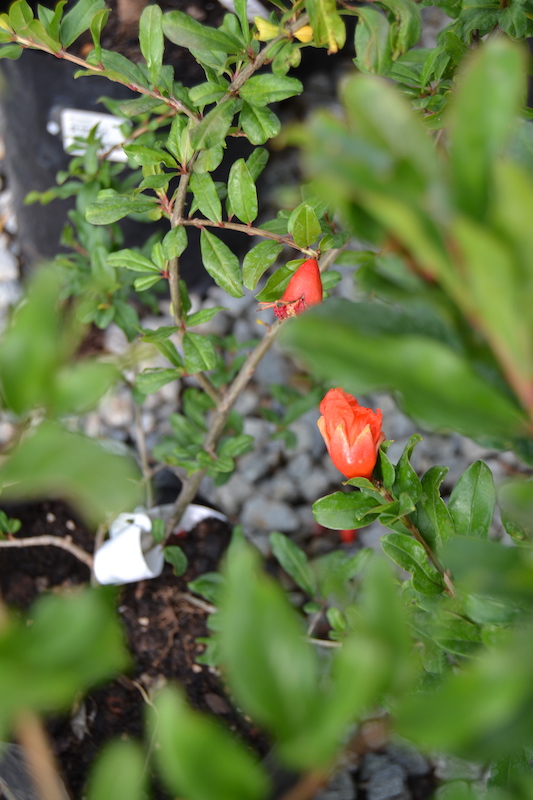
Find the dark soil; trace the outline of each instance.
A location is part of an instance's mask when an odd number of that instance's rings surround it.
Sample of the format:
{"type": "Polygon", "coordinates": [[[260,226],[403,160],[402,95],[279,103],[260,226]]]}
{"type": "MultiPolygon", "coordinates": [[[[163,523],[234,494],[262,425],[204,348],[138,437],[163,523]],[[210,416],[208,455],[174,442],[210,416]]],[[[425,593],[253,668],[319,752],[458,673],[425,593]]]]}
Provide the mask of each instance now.
{"type": "MultiPolygon", "coordinates": [[[[154,687],[169,681],[176,681],[184,688],[192,707],[217,716],[261,756],[269,749],[266,738],[234,709],[217,672],[195,661],[204,648],[196,639],[207,635],[206,612],[188,600],[187,582],[202,574],[216,569],[230,539],[230,530],[225,524],[213,519],[205,521],[178,542],[188,557],[188,569],[184,576],[176,577],[168,563],[159,578],[124,586],[117,595],[117,610],[123,623],[133,665],[129,673],[90,693],[70,715],[50,718],[47,726],[65,782],[73,799],[81,798],[89,768],[104,742],[112,738],[142,738],[146,707],[145,696],[154,687]]],[[[53,546],[0,549],[0,591],[6,604],[25,611],[41,594],[70,588],[89,581],[89,569],[68,552],[53,546]]],[[[54,501],[20,507],[9,507],[8,514],[21,520],[22,527],[16,538],[42,535],[69,536],[78,545],[91,553],[94,545],[93,537],[64,504],[54,501]]],[[[154,797],[159,800],[167,796],[157,788],[154,797]]]]}

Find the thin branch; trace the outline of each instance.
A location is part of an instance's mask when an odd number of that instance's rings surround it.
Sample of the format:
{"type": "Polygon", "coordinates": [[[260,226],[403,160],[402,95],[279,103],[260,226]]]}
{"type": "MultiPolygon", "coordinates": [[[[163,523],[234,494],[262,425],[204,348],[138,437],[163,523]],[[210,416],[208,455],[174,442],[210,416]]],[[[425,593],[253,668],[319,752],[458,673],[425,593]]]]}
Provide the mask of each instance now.
{"type": "Polygon", "coordinates": [[[270,239],[293,248],[312,257],[316,257],[316,250],[309,248],[300,246],[296,244],[291,236],[285,236],[278,234],[256,227],[249,225],[227,221],[222,221],[218,222],[202,218],[190,218],[186,219],[180,218],[177,223],[184,226],[192,226],[200,228],[209,227],[238,231],[251,236],[259,236],[265,238],[270,239]]]}
{"type": "Polygon", "coordinates": [[[93,569],[93,557],[84,550],[76,545],[68,538],[63,538],[51,535],[40,535],[42,536],[31,537],[20,539],[11,538],[13,539],[0,540],[0,548],[20,548],[36,546],[53,546],[58,547],[67,551],[81,561],[91,570],[93,569]]]}
{"type": "Polygon", "coordinates": [[[68,796],[59,777],[51,746],[42,723],[36,714],[32,711],[26,709],[17,713],[15,720],[15,733],[24,750],[24,756],[28,764],[36,795],[41,800],[68,800],[68,796]]]}

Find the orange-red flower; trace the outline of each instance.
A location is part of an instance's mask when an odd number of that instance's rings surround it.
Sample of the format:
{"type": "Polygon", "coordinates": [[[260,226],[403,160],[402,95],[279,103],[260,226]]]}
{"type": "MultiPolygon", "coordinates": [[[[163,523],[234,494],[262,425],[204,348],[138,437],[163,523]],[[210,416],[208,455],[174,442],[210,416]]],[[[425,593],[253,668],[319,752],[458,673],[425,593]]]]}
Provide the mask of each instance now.
{"type": "Polygon", "coordinates": [[[260,303],[261,308],[273,307],[275,315],[280,319],[298,315],[309,307],[322,303],[323,290],[319,267],[316,259],[308,259],[296,270],[280,300],[273,303],[260,303]]]}
{"type": "Polygon", "coordinates": [[[334,464],[348,479],[358,477],[370,479],[376,462],[380,445],[386,437],[381,430],[382,414],[379,409],[375,411],[361,406],[355,398],[340,388],[334,388],[327,392],[320,405],[321,416],[318,421],[318,427],[324,439],[330,456],[334,464]]]}

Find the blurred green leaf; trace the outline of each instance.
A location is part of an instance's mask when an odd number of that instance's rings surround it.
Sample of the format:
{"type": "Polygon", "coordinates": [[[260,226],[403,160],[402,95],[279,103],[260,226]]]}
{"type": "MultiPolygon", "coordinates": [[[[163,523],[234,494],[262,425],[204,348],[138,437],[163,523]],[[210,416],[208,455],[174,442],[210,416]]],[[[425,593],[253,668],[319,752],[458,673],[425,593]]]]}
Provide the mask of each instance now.
{"type": "Polygon", "coordinates": [[[124,643],[122,630],[114,610],[113,594],[106,590],[87,589],[82,592],[71,592],[65,595],[51,594],[41,597],[30,612],[29,620],[11,618],[0,633],[0,731],[4,740],[8,735],[8,729],[17,713],[26,708],[39,712],[66,711],[78,695],[80,690],[110,679],[128,666],[129,658],[124,643]]]}
{"type": "Polygon", "coordinates": [[[286,536],[277,532],[272,532],[269,538],[273,554],[276,558],[287,574],[291,576],[297,585],[305,591],[311,598],[315,597],[317,590],[316,578],[304,552],[293,542],[286,536]]]}
{"type": "Polygon", "coordinates": [[[175,796],[185,796],[190,800],[252,800],[261,800],[267,796],[270,788],[267,774],[246,748],[226,730],[211,718],[189,708],[177,688],[167,687],[156,698],[154,711],[151,715],[151,728],[157,741],[156,756],[159,770],[168,789],[175,796]],[[205,758],[209,753],[209,769],[205,769],[205,758]]]}
{"type": "Polygon", "coordinates": [[[472,536],[484,539],[488,537],[493,515],[495,500],[495,490],[493,477],[490,470],[484,462],[478,460],[468,468],[458,480],[451,494],[448,504],[448,508],[457,534],[464,536],[472,536]]]}
{"type": "Polygon", "coordinates": [[[86,796],[88,800],[144,800],[146,793],[147,776],[145,762],[146,756],[139,744],[132,741],[115,741],[105,745],[104,749],[99,754],[91,771],[86,796]]]}
{"type": "Polygon", "coordinates": [[[509,137],[525,91],[524,56],[521,49],[511,44],[503,37],[496,37],[478,50],[463,72],[454,101],[450,124],[450,164],[455,203],[463,212],[477,219],[482,219],[486,211],[491,183],[491,163],[509,137]]]}
{"type": "Polygon", "coordinates": [[[309,311],[283,330],[285,341],[300,355],[310,358],[315,373],[355,394],[365,394],[380,389],[394,389],[401,392],[403,407],[421,423],[432,427],[453,429],[468,435],[499,435],[505,443],[519,431],[523,423],[518,407],[505,395],[477,374],[468,360],[441,341],[422,335],[409,315],[378,304],[374,305],[339,300],[309,311]]]}
{"type": "Polygon", "coordinates": [[[134,508],[139,500],[139,473],[133,461],[126,457],[113,454],[100,444],[81,435],[68,432],[59,425],[51,422],[44,422],[28,435],[0,467],[0,479],[5,497],[12,500],[58,497],[70,501],[90,523],[100,523],[107,515],[134,508]]]}
{"type": "Polygon", "coordinates": [[[163,553],[166,561],[172,565],[175,575],[179,577],[185,573],[187,568],[187,557],[180,547],[174,545],[170,546],[163,547],[163,553]]]}
{"type": "Polygon", "coordinates": [[[95,202],[88,205],[86,211],[86,217],[87,221],[94,225],[108,225],[125,217],[132,213],[142,213],[152,211],[155,207],[157,202],[157,198],[148,197],[144,195],[138,195],[134,198],[118,194],[114,189],[106,189],[99,192],[98,196],[95,202]]]}
{"type": "Polygon", "coordinates": [[[300,736],[315,728],[316,714],[321,702],[317,687],[318,673],[315,653],[303,637],[303,628],[280,587],[262,572],[257,557],[247,544],[234,543],[227,557],[225,574],[227,579],[221,598],[219,640],[226,677],[239,705],[276,736],[279,748],[287,763],[297,764],[301,757],[300,751],[291,754],[291,745],[297,744],[300,736]]]}
{"type": "Polygon", "coordinates": [[[67,48],[85,31],[89,29],[92,20],[96,13],[106,8],[105,0],[78,0],[69,10],[64,16],[61,22],[59,31],[62,47],[67,48]]]}
{"type": "Polygon", "coordinates": [[[107,258],[108,263],[112,266],[122,267],[136,272],[147,273],[160,273],[160,268],[140,253],[130,249],[123,249],[109,254],[107,258]]]}

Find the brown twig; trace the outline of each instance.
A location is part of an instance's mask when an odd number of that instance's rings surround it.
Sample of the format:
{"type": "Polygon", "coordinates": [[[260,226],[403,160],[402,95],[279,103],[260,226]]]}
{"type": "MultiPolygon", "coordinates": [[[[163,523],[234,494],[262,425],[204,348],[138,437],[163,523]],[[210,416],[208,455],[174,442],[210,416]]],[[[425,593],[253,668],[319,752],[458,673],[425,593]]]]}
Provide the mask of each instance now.
{"type": "Polygon", "coordinates": [[[312,257],[316,257],[316,252],[313,248],[302,247],[296,244],[292,236],[286,236],[278,234],[256,227],[249,225],[227,221],[222,221],[218,222],[207,219],[200,218],[179,219],[178,224],[185,226],[192,226],[200,228],[209,227],[213,227],[241,232],[250,236],[259,236],[265,238],[270,239],[293,248],[303,253],[312,257]]]}
{"type": "Polygon", "coordinates": [[[40,536],[31,537],[20,539],[11,538],[4,540],[0,540],[0,548],[20,548],[36,546],[53,546],[58,547],[67,551],[81,561],[91,570],[93,569],[93,557],[84,550],[76,545],[68,538],[64,538],[51,535],[42,535],[40,536]]]}

